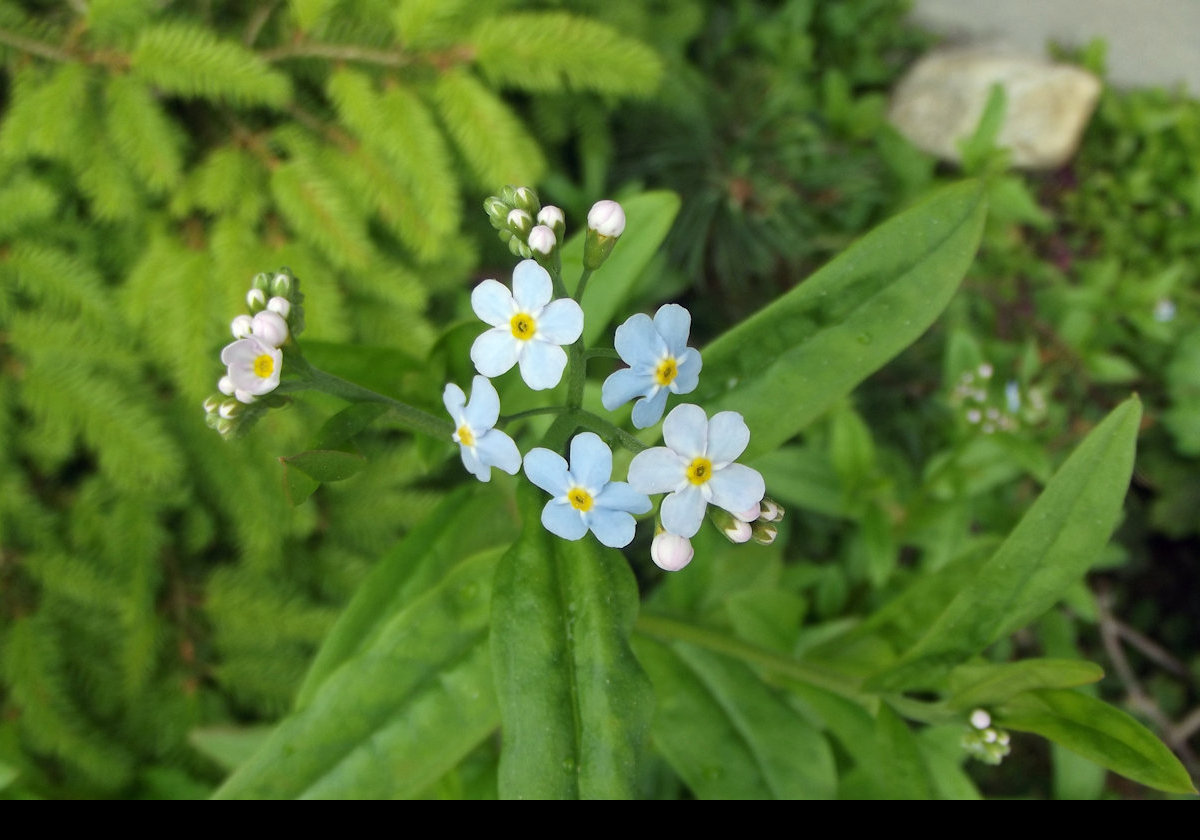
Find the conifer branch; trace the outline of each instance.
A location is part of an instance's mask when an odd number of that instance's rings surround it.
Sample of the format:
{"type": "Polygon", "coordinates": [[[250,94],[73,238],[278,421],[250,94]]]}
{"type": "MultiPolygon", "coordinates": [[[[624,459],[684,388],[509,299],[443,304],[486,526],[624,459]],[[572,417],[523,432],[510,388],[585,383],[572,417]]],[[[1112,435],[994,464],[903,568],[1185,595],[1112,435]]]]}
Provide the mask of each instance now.
{"type": "Polygon", "coordinates": [[[77,60],[78,56],[72,54],[53,45],[22,36],[4,29],[0,29],[0,43],[35,56],[61,62],[69,62],[77,60]]]}
{"type": "Polygon", "coordinates": [[[400,49],[377,49],[355,44],[335,44],[305,41],[301,41],[258,52],[261,58],[272,63],[299,58],[320,58],[336,61],[357,62],[395,68],[404,68],[420,62],[425,62],[441,70],[445,70],[456,65],[468,63],[474,59],[474,52],[469,46],[459,45],[434,53],[415,53],[400,49]]]}

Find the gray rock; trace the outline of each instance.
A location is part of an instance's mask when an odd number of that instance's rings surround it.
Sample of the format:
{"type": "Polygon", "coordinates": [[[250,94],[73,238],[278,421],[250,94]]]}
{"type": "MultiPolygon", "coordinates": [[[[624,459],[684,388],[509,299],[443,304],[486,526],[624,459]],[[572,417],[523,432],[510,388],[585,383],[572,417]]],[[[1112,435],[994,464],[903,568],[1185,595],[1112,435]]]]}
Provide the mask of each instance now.
{"type": "Polygon", "coordinates": [[[889,121],[915,145],[947,161],[960,162],[959,142],[974,133],[994,83],[1004,86],[1007,100],[1005,119],[997,139],[998,144],[1009,149],[1012,166],[1030,169],[1053,169],[1066,163],[1074,153],[1099,98],[1101,83],[1094,75],[1075,67],[1012,53],[999,53],[991,48],[958,48],[936,51],[917,62],[897,85],[889,112],[889,121]]]}

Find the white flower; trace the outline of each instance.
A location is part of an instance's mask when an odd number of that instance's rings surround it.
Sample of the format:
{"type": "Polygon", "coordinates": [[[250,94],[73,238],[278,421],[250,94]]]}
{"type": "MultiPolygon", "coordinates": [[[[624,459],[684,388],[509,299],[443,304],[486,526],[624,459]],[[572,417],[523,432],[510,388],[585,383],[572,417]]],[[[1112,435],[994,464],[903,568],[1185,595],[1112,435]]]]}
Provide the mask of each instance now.
{"type": "Polygon", "coordinates": [[[287,340],[289,335],[287,322],[282,315],[275,311],[265,309],[252,316],[251,336],[272,347],[281,347],[287,340]]]}
{"type": "Polygon", "coordinates": [[[465,468],[480,480],[486,482],[490,480],[490,470],[494,466],[514,476],[522,464],[520,453],[514,441],[505,433],[493,428],[499,417],[500,402],[496,390],[487,378],[478,375],[473,378],[471,399],[469,404],[463,390],[453,383],[446,384],[443,395],[444,406],[456,425],[451,438],[460,445],[461,457],[465,468]]]}
{"type": "Polygon", "coordinates": [[[549,254],[553,251],[557,244],[557,239],[555,233],[551,228],[544,225],[536,225],[529,233],[527,242],[531,250],[537,253],[545,254],[549,254]]]}
{"type": "Polygon", "coordinates": [[[522,378],[532,390],[546,390],[559,384],[568,359],[561,345],[571,344],[580,337],[583,327],[583,311],[573,299],[552,300],[552,282],[546,270],[533,260],[523,260],[514,270],[512,292],[496,280],[485,280],[472,291],[472,308],[478,316],[493,327],[477,338],[471,349],[471,358],[480,374],[490,378],[503,374],[519,363],[522,378]]]}
{"type": "Polygon", "coordinates": [[[595,203],[588,214],[587,220],[589,228],[604,237],[620,237],[625,229],[626,219],[624,211],[620,204],[611,200],[602,200],[595,203]]]}
{"type": "Polygon", "coordinates": [[[634,489],[646,493],[669,493],[662,502],[661,517],[664,528],[671,533],[690,538],[696,534],[702,523],[707,505],[711,503],[735,515],[761,501],[765,493],[764,481],[758,471],[733,462],[745,449],[749,441],[749,431],[741,415],[732,411],[718,412],[710,421],[701,407],[690,404],[676,406],[663,423],[664,447],[655,447],[639,453],[633,458],[629,470],[629,482],[634,489]]]}
{"type": "Polygon", "coordinates": [[[236,399],[244,403],[253,402],[253,398],[273,391],[279,384],[282,360],[282,351],[252,336],[231,343],[222,349],[221,360],[227,367],[227,375],[234,386],[236,399]]]}
{"type": "Polygon", "coordinates": [[[667,571],[676,571],[680,570],[690,563],[694,555],[694,550],[689,539],[667,532],[661,532],[655,536],[651,546],[651,556],[654,563],[661,568],[667,571]]]}
{"type": "Polygon", "coordinates": [[[690,312],[675,303],[661,306],[653,318],[641,313],[632,316],[616,329],[614,339],[615,347],[621,358],[629,367],[615,372],[606,379],[602,387],[602,403],[609,412],[632,399],[638,399],[632,413],[632,424],[639,429],[651,427],[661,418],[666,405],[668,392],[679,394],[688,393],[696,388],[702,364],[699,352],[687,346],[691,322],[690,312]]]}
{"type": "Polygon", "coordinates": [[[648,497],[635,491],[625,482],[611,481],[612,452],[595,433],[586,432],[573,437],[570,447],[570,464],[556,453],[544,448],[535,448],[526,455],[524,465],[526,475],[532,483],[551,494],[552,498],[543,508],[541,522],[552,533],[567,540],[578,540],[591,530],[603,545],[620,549],[633,541],[635,522],[632,514],[648,512],[653,507],[648,497]]]}

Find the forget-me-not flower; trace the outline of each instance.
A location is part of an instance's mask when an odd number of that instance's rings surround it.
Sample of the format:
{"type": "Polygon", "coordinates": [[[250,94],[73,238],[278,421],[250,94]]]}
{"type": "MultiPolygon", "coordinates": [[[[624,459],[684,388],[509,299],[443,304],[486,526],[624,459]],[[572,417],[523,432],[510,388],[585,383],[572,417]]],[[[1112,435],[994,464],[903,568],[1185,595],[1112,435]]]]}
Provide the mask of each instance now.
{"type": "Polygon", "coordinates": [[[633,408],[632,421],[636,428],[647,428],[659,421],[665,408],[668,392],[679,394],[688,393],[696,388],[702,363],[699,352],[687,346],[691,321],[690,313],[683,307],[676,304],[666,304],[659,309],[653,319],[641,313],[632,316],[616,329],[614,341],[617,352],[630,367],[615,372],[606,379],[602,387],[602,403],[609,412],[634,398],[640,398],[633,408]]]}
{"type": "Polygon", "coordinates": [[[636,491],[627,482],[611,481],[612,453],[608,446],[594,433],[586,432],[573,437],[570,447],[570,464],[556,453],[544,448],[535,448],[526,455],[524,463],[525,472],[530,481],[554,497],[543,507],[541,522],[552,533],[567,540],[579,540],[590,529],[601,543],[609,547],[620,548],[629,544],[634,536],[635,522],[632,514],[648,512],[653,507],[648,497],[636,491]]]}
{"type": "Polygon", "coordinates": [[[646,493],[668,493],[661,506],[661,521],[666,531],[688,539],[694,536],[702,523],[707,505],[711,503],[735,515],[760,502],[765,495],[765,483],[759,472],[733,461],[745,450],[749,442],[749,430],[740,414],[732,411],[719,412],[709,420],[703,409],[690,403],[674,408],[662,424],[665,447],[655,447],[639,453],[632,460],[629,470],[629,483],[635,490],[646,493]]]}
{"type": "Polygon", "coordinates": [[[445,386],[442,402],[456,425],[451,438],[460,445],[462,461],[466,469],[483,482],[489,481],[493,466],[514,476],[521,467],[521,455],[515,443],[507,434],[494,428],[499,416],[500,402],[495,388],[486,377],[476,375],[473,380],[471,398],[469,404],[463,390],[451,382],[445,386]]]}
{"type": "Polygon", "coordinates": [[[530,258],[518,264],[514,271],[512,292],[496,280],[486,279],[473,290],[471,297],[473,312],[493,327],[477,338],[471,349],[471,358],[480,374],[490,378],[501,375],[519,363],[522,378],[532,390],[544,390],[556,386],[560,381],[568,358],[561,345],[571,344],[580,337],[583,327],[583,311],[576,301],[566,298],[552,301],[552,281],[546,270],[530,258]]]}
{"type": "Polygon", "coordinates": [[[227,376],[234,389],[234,395],[239,402],[250,404],[258,397],[272,391],[279,385],[282,362],[282,351],[251,335],[225,346],[221,353],[221,360],[227,367],[227,376]]]}

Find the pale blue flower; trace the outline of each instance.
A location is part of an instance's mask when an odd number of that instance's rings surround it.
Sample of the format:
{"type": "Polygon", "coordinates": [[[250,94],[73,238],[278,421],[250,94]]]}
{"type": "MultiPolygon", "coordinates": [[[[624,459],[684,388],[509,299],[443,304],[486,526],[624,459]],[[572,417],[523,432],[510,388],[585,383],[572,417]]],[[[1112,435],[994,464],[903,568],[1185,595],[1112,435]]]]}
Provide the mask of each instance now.
{"type": "Polygon", "coordinates": [[[578,303],[566,298],[552,301],[552,281],[546,270],[533,260],[524,260],[513,270],[513,292],[496,280],[486,279],[473,290],[471,298],[473,311],[492,327],[477,338],[471,349],[471,358],[480,374],[490,378],[501,375],[519,363],[522,378],[532,390],[543,390],[555,387],[560,381],[568,358],[561,345],[571,344],[580,337],[583,327],[583,312],[578,303]]]}
{"type": "Polygon", "coordinates": [[[682,394],[690,392],[696,388],[702,363],[699,352],[687,346],[691,321],[690,312],[675,303],[661,306],[653,318],[640,313],[629,318],[615,331],[615,347],[620,356],[629,366],[610,375],[602,386],[602,403],[609,412],[635,398],[640,398],[632,411],[632,423],[637,428],[647,428],[658,422],[665,408],[668,392],[682,394]]]}
{"type": "Polygon", "coordinates": [[[635,455],[629,469],[629,483],[637,491],[647,493],[668,493],[661,506],[661,521],[666,531],[688,539],[698,532],[708,504],[713,504],[735,515],[761,502],[765,493],[764,479],[756,470],[733,462],[744,451],[749,441],[749,431],[740,413],[729,411],[719,412],[709,420],[702,408],[691,404],[676,406],[663,423],[664,447],[651,448],[635,455]]]}
{"type": "Polygon", "coordinates": [[[520,468],[521,456],[515,442],[505,433],[493,428],[499,417],[499,397],[494,387],[486,377],[476,375],[473,380],[471,400],[469,404],[462,389],[452,383],[446,385],[442,400],[456,427],[451,439],[460,445],[462,461],[466,469],[484,483],[490,480],[491,467],[496,467],[514,476],[520,468]]]}
{"type": "Polygon", "coordinates": [[[616,548],[624,547],[632,541],[635,529],[634,513],[647,513],[652,507],[649,497],[633,490],[627,482],[610,481],[612,466],[612,452],[595,433],[585,432],[574,437],[570,446],[570,464],[556,453],[544,448],[535,448],[526,455],[524,465],[525,472],[530,481],[553,497],[543,508],[541,522],[552,533],[567,540],[579,540],[590,529],[602,544],[616,548]]]}

